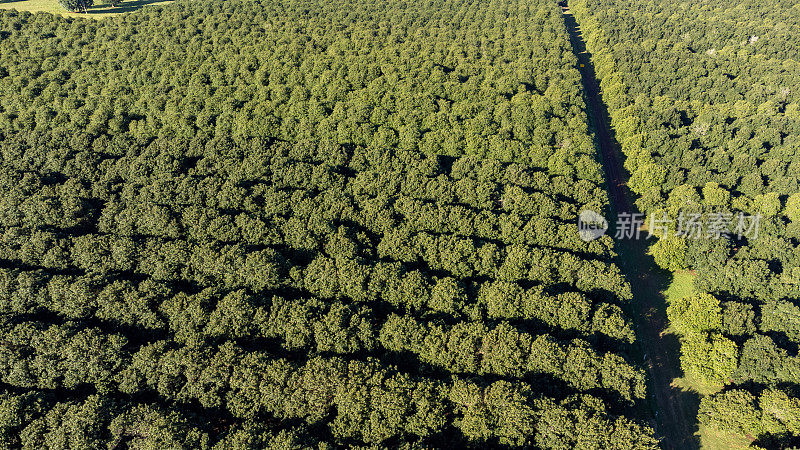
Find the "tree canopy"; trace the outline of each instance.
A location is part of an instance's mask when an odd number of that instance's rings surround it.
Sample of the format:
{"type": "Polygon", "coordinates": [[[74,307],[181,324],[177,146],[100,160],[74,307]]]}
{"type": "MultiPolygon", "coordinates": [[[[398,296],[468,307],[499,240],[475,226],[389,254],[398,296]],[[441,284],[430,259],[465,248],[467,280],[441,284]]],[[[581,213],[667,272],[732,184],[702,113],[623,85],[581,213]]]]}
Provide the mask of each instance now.
{"type": "Polygon", "coordinates": [[[635,334],[624,309],[632,294],[615,263],[611,238],[581,241],[575,222],[583,209],[603,212],[609,203],[587,121],[576,63],[557,4],[549,0],[331,2],[183,0],[98,22],[0,11],[0,407],[0,440],[10,447],[271,448],[512,446],[548,448],[656,448],[654,432],[633,412],[646,395],[645,371],[628,357],[635,334]]]}
{"type": "Polygon", "coordinates": [[[798,446],[800,436],[790,417],[797,398],[800,291],[800,229],[797,225],[800,187],[800,116],[797,109],[800,102],[800,25],[796,1],[728,0],[695,3],[639,0],[570,0],[570,7],[575,13],[593,57],[614,128],[632,174],[630,187],[638,196],[637,205],[648,214],[675,219],[682,213],[699,215],[707,223],[723,214],[732,219],[719,239],[691,239],[685,236],[661,236],[650,250],[657,263],[668,270],[695,270],[698,295],[673,301],[668,310],[671,325],[682,337],[682,364],[685,372],[725,390],[705,399],[700,414],[702,424],[751,436],[759,446],[770,448],[798,446]],[[742,216],[759,217],[758,234],[743,235],[736,230],[751,226],[735,219],[742,216]],[[777,404],[786,405],[786,416],[771,417],[777,404]]]}

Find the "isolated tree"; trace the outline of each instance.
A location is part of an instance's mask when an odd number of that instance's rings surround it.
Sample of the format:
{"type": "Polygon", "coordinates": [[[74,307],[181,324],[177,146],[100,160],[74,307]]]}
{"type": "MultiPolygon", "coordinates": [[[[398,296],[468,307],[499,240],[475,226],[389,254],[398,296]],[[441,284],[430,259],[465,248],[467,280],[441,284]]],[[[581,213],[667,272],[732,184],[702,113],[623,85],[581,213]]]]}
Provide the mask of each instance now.
{"type": "Polygon", "coordinates": [[[95,0],[59,0],[60,4],[66,9],[72,12],[81,12],[86,13],[88,12],[88,8],[92,6],[95,0]]]}

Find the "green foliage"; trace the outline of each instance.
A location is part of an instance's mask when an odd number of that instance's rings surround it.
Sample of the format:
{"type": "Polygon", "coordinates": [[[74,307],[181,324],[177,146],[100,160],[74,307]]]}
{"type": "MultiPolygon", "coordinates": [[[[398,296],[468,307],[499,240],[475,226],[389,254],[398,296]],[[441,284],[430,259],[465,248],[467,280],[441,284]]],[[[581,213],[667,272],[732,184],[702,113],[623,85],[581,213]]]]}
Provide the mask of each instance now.
{"type": "Polygon", "coordinates": [[[730,206],[730,192],[725,189],[720,187],[718,183],[712,182],[708,182],[702,189],[704,207],[715,208],[722,210],[728,210],[730,206]]]}
{"type": "Polygon", "coordinates": [[[526,443],[529,436],[535,431],[536,415],[536,410],[531,407],[530,396],[531,392],[527,390],[522,390],[510,383],[502,381],[494,383],[483,390],[478,386],[459,380],[454,383],[449,395],[450,400],[461,409],[462,418],[455,424],[471,441],[485,441],[496,437],[500,443],[506,445],[522,445],[526,443]]]}
{"type": "Polygon", "coordinates": [[[743,390],[736,390],[726,391],[706,398],[701,402],[699,416],[701,423],[723,431],[729,431],[755,437],[764,442],[766,446],[775,448],[790,445],[791,437],[800,433],[800,400],[779,389],[765,389],[757,396],[743,390]]]}
{"type": "Polygon", "coordinates": [[[63,7],[69,11],[74,12],[87,12],[87,9],[93,5],[93,0],[59,0],[59,2],[63,7]]]}
{"type": "Polygon", "coordinates": [[[661,267],[668,270],[675,271],[686,269],[686,255],[687,245],[684,239],[680,237],[668,236],[657,240],[648,250],[649,254],[652,255],[656,263],[661,267]]]}
{"type": "Polygon", "coordinates": [[[717,333],[708,334],[699,333],[683,336],[681,343],[681,366],[685,373],[702,382],[713,385],[721,385],[730,383],[734,373],[737,368],[738,352],[736,344],[732,341],[717,333]]]}
{"type": "Polygon", "coordinates": [[[761,308],[760,325],[760,330],[764,332],[768,332],[772,331],[784,333],[791,341],[796,342],[800,341],[800,307],[790,302],[780,302],[773,301],[765,303],[761,308]]]}
{"type": "Polygon", "coordinates": [[[723,309],[722,316],[722,329],[725,334],[736,336],[745,336],[753,334],[757,329],[755,322],[755,314],[752,305],[736,302],[722,302],[723,309]]]}
{"type": "Polygon", "coordinates": [[[800,214],[800,165],[798,155],[800,72],[798,39],[800,28],[794,3],[787,0],[767,3],[759,0],[722,1],[710,3],[649,2],[645,0],[569,0],[593,59],[612,124],[626,158],[625,165],[632,175],[629,186],[639,197],[636,203],[645,213],[674,220],[696,213],[708,225],[713,214],[729,215],[728,237],[691,239],[660,236],[649,250],[658,265],[672,271],[689,270],[696,274],[695,287],[701,295],[671,303],[668,312],[671,326],[682,335],[682,364],[684,371],[710,384],[735,386],[702,401],[701,422],[721,431],[750,435],[762,449],[795,446],[800,433],[786,423],[774,427],[755,403],[764,385],[769,389],[797,379],[798,303],[800,299],[798,233],[800,214]],[[757,236],[754,229],[747,233],[749,223],[741,217],[760,216],[757,236]]]}
{"type": "Polygon", "coordinates": [[[774,192],[772,192],[762,195],[756,196],[754,200],[754,208],[761,214],[767,217],[771,217],[777,215],[782,209],[780,198],[778,193],[774,192]]]}
{"type": "Polygon", "coordinates": [[[739,390],[730,390],[703,399],[698,414],[701,423],[718,429],[753,435],[758,434],[761,426],[757,401],[756,397],[747,391],[739,390]]]}
{"type": "Polygon", "coordinates": [[[656,448],[652,430],[636,421],[636,403],[646,398],[644,371],[627,358],[635,335],[624,310],[632,292],[615,263],[611,238],[585,243],[575,231],[579,211],[609,206],[561,9],[552,1],[433,2],[227,1],[209,0],[138,11],[104,23],[3,11],[0,51],[0,439],[14,448],[250,448],[427,447],[656,448]]]}
{"type": "Polygon", "coordinates": [[[668,305],[667,314],[671,325],[677,332],[683,335],[687,335],[705,332],[717,331],[721,328],[723,316],[719,301],[713,295],[707,294],[699,294],[674,300],[668,305]]]}
{"type": "Polygon", "coordinates": [[[784,211],[784,215],[788,218],[793,222],[797,222],[800,221],[800,193],[794,193],[788,197],[784,211]]]}
{"type": "Polygon", "coordinates": [[[736,375],[737,380],[741,382],[752,381],[761,383],[782,382],[788,382],[795,379],[800,373],[800,359],[791,356],[784,350],[778,347],[770,337],[762,335],[756,335],[745,342],[742,348],[739,364],[736,375]]]}
{"type": "Polygon", "coordinates": [[[602,403],[595,398],[588,396],[567,398],[560,405],[550,404],[545,408],[540,420],[540,425],[537,430],[536,439],[537,445],[542,448],[563,448],[630,449],[649,449],[658,447],[658,442],[654,437],[642,436],[642,427],[627,421],[620,417],[612,419],[604,414],[602,403]],[[614,429],[613,437],[601,431],[608,428],[614,429]]]}

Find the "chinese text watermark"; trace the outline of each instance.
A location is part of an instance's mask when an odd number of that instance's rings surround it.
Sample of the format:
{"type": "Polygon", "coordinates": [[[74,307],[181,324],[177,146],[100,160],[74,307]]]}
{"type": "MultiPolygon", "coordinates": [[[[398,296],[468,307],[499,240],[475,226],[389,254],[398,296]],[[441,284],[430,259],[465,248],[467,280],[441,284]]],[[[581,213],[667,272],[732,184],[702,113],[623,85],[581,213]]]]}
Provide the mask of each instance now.
{"type": "MultiPolygon", "coordinates": [[[[621,213],[616,217],[614,238],[619,240],[674,236],[689,239],[729,239],[733,237],[752,239],[757,239],[762,215],[748,215],[741,212],[736,214],[730,213],[685,213],[681,212],[677,218],[671,218],[665,213],[645,215],[640,213],[621,213]]],[[[578,219],[578,228],[581,239],[588,242],[599,238],[605,234],[609,227],[608,221],[598,213],[588,210],[583,210],[578,219]]]]}

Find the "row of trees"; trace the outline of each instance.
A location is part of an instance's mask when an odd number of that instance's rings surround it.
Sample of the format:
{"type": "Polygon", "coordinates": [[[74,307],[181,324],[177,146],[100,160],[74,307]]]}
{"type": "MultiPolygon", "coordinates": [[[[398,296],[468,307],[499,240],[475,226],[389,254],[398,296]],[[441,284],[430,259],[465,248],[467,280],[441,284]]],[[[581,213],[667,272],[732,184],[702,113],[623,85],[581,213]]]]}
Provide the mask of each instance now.
{"type": "Polygon", "coordinates": [[[791,405],[797,402],[798,350],[799,251],[800,160],[797,153],[800,131],[800,66],[796,61],[798,44],[796,11],[792,3],[743,0],[690,4],[663,2],[600,0],[575,0],[570,2],[585,32],[586,42],[593,55],[606,102],[631,175],[629,186],[639,197],[636,204],[646,213],[674,220],[684,214],[745,214],[759,217],[758,235],[735,235],[715,240],[663,235],[650,249],[658,264],[670,270],[696,270],[695,287],[699,294],[672,302],[668,311],[672,327],[682,336],[682,368],[696,380],[727,390],[704,399],[700,421],[720,429],[746,434],[768,447],[796,444],[800,436],[791,419],[791,405]],[[771,417],[776,404],[786,404],[785,416],[771,417]]]}
{"type": "Polygon", "coordinates": [[[143,10],[103,22],[1,11],[0,72],[0,434],[11,446],[193,448],[331,447],[422,447],[655,448],[653,433],[632,411],[645,396],[644,371],[626,356],[635,336],[623,309],[632,292],[615,265],[610,237],[583,243],[574,226],[582,209],[605,210],[608,200],[586,120],[575,62],[557,4],[548,0],[333,2],[178,1],[159,10],[143,10]]]}
{"type": "Polygon", "coordinates": [[[672,326],[684,339],[682,350],[682,365],[693,377],[706,383],[720,385],[731,383],[740,384],[750,382],[765,384],[791,382],[800,374],[800,358],[789,354],[783,347],[791,347],[796,341],[797,320],[800,309],[790,302],[773,302],[763,305],[759,315],[750,304],[735,302],[721,302],[711,294],[699,294],[677,300],[670,304],[667,312],[672,326]]]}

